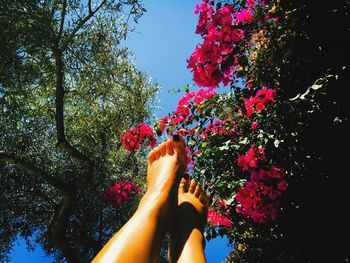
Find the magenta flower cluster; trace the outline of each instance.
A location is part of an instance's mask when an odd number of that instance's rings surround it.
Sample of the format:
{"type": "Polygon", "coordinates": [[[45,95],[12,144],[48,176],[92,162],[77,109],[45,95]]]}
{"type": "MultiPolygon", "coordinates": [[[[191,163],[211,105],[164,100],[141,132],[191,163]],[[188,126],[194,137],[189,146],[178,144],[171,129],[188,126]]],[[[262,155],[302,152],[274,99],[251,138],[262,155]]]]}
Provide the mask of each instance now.
{"type": "Polygon", "coordinates": [[[238,12],[230,5],[226,5],[222,8],[215,11],[213,7],[208,1],[204,1],[196,7],[195,13],[199,15],[199,21],[197,27],[196,33],[201,35],[204,39],[203,43],[198,45],[188,60],[188,66],[193,72],[193,78],[197,85],[203,87],[216,88],[221,81],[226,85],[233,80],[232,72],[238,65],[238,59],[230,57],[234,50],[237,43],[244,39],[244,30],[238,28],[234,28],[234,24],[249,22],[253,21],[253,15],[249,9],[238,12]],[[227,67],[222,67],[223,63],[230,59],[232,60],[227,67]]]}
{"type": "Polygon", "coordinates": [[[155,135],[153,129],[148,125],[144,123],[139,124],[141,125],[136,125],[125,133],[120,136],[120,139],[122,144],[126,150],[131,151],[135,151],[137,150],[142,146],[140,145],[146,141],[146,145],[152,148],[155,146],[156,142],[155,135]]]}
{"type": "Polygon", "coordinates": [[[281,193],[287,189],[285,179],[284,181],[285,173],[284,169],[273,165],[267,166],[267,168],[261,168],[265,165],[266,159],[264,152],[264,148],[252,146],[248,151],[246,155],[242,155],[238,157],[237,162],[238,166],[249,175],[250,175],[244,186],[238,190],[235,198],[238,203],[236,206],[236,212],[250,218],[255,222],[259,223],[263,223],[268,219],[275,219],[278,213],[278,206],[277,197],[281,195],[281,193]]]}
{"type": "Polygon", "coordinates": [[[122,206],[125,202],[130,201],[138,195],[141,190],[141,188],[135,184],[127,180],[120,180],[115,183],[108,189],[107,190],[103,190],[101,194],[104,201],[116,207],[118,207],[122,206]]]}

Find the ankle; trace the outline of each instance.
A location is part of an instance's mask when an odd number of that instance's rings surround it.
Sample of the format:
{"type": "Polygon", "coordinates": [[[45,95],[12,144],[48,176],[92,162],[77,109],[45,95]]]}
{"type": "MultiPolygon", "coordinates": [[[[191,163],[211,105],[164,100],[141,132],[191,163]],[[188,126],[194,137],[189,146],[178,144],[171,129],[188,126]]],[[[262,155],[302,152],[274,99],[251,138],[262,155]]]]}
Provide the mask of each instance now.
{"type": "MultiPolygon", "coordinates": [[[[194,259],[199,254],[199,251],[204,251],[205,245],[205,238],[202,231],[198,228],[194,228],[190,230],[186,230],[178,228],[172,230],[170,237],[169,250],[169,263],[178,262],[198,262],[193,260],[189,261],[188,259],[194,259]]],[[[197,261],[200,262],[206,262],[205,261],[197,261]]]]}
{"type": "Polygon", "coordinates": [[[138,207],[137,212],[144,213],[149,213],[151,216],[156,217],[157,221],[162,225],[170,221],[172,212],[171,206],[169,200],[171,198],[165,196],[161,194],[160,193],[147,191],[141,200],[138,207]]]}
{"type": "Polygon", "coordinates": [[[177,216],[178,225],[182,225],[180,226],[188,231],[190,231],[195,228],[196,228],[203,232],[206,224],[206,216],[201,213],[198,213],[195,208],[191,204],[187,203],[183,203],[178,207],[177,216]]]}

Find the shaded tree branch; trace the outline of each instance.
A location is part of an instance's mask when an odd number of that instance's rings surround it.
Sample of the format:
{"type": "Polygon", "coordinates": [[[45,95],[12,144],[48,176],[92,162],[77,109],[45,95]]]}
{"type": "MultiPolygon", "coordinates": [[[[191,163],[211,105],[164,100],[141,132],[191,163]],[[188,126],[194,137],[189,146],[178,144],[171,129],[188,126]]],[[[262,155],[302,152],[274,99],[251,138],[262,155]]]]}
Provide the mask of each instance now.
{"type": "MultiPolygon", "coordinates": [[[[56,112],[55,117],[57,133],[57,146],[70,155],[75,158],[82,161],[87,167],[91,167],[93,162],[90,158],[82,153],[76,148],[70,144],[68,140],[66,139],[64,121],[64,97],[65,93],[64,88],[64,65],[62,59],[63,51],[65,51],[68,45],[75,35],[78,30],[105,4],[106,0],[104,0],[92,11],[90,10],[91,2],[89,2],[89,14],[85,18],[81,19],[71,32],[63,42],[62,46],[59,45],[59,37],[53,44],[52,50],[54,55],[55,61],[56,87],[56,99],[55,97],[56,112]]],[[[65,11],[66,13],[66,1],[64,1],[62,11],[61,23],[60,28],[60,35],[63,30],[65,11]]]]}
{"type": "Polygon", "coordinates": [[[96,8],[95,10],[91,10],[91,4],[89,0],[89,11],[88,15],[79,21],[78,23],[67,37],[64,41],[61,47],[60,46],[60,51],[64,51],[67,47],[69,43],[73,38],[77,32],[89,19],[95,15],[98,11],[106,2],[106,0],[103,0],[96,8]]]}
{"type": "Polygon", "coordinates": [[[92,11],[91,0],[89,0],[88,3],[88,8],[90,14],[92,11]]]}
{"type": "Polygon", "coordinates": [[[79,263],[80,261],[77,256],[75,252],[69,243],[66,233],[68,228],[69,218],[71,214],[74,204],[74,198],[71,196],[66,194],[62,199],[59,207],[56,211],[52,222],[49,227],[48,231],[49,237],[58,247],[61,251],[66,260],[69,262],[79,263]]]}
{"type": "Polygon", "coordinates": [[[68,142],[65,135],[64,116],[64,85],[63,87],[64,79],[64,67],[62,59],[62,53],[58,49],[58,43],[57,43],[53,50],[55,61],[56,86],[56,99],[55,97],[56,111],[55,115],[57,134],[57,146],[67,153],[73,157],[82,161],[87,167],[91,167],[93,163],[91,159],[82,153],[68,142]]]}
{"type": "Polygon", "coordinates": [[[63,31],[65,18],[67,5],[67,0],[63,0],[62,6],[61,19],[60,23],[60,27],[58,35],[58,39],[60,39],[62,35],[63,31]]]}
{"type": "Polygon", "coordinates": [[[9,155],[0,153],[0,160],[8,164],[14,164],[19,168],[23,170],[32,174],[38,175],[51,185],[65,192],[64,196],[59,206],[55,205],[56,207],[55,215],[48,229],[49,237],[58,247],[62,252],[63,256],[67,259],[68,262],[80,262],[77,257],[75,252],[69,244],[66,233],[68,226],[68,220],[71,213],[74,204],[74,200],[72,196],[74,193],[73,188],[69,184],[62,181],[61,179],[51,176],[41,169],[37,167],[31,163],[9,155]]]}
{"type": "Polygon", "coordinates": [[[69,192],[71,191],[71,187],[65,182],[59,178],[51,176],[43,170],[37,167],[31,163],[18,158],[10,155],[0,153],[0,160],[1,160],[8,164],[13,164],[19,168],[29,173],[40,176],[41,178],[54,187],[61,190],[65,192],[69,192]]]}

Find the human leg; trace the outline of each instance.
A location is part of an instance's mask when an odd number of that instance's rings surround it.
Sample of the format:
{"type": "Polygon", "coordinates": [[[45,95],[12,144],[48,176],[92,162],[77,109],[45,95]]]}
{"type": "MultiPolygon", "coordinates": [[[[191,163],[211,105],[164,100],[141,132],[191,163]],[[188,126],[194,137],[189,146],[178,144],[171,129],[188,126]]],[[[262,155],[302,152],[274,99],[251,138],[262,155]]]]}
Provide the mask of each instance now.
{"type": "Polygon", "coordinates": [[[174,136],[173,140],[169,140],[163,143],[151,152],[149,156],[149,163],[147,177],[147,192],[142,198],[136,212],[132,217],[107,243],[93,260],[92,263],[101,262],[124,262],[122,263],[137,262],[142,263],[157,262],[160,251],[161,242],[170,225],[173,214],[177,206],[178,189],[180,180],[184,172],[186,165],[186,158],[184,144],[181,136],[174,136]]]}

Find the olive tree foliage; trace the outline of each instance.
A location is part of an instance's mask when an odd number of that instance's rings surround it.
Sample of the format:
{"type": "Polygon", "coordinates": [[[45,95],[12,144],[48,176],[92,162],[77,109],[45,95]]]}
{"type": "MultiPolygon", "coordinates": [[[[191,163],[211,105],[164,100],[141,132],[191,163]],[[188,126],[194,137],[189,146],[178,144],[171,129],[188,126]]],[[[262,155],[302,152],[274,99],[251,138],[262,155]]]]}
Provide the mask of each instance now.
{"type": "Polygon", "coordinates": [[[139,183],[144,181],[145,167],[145,150],[128,153],[121,147],[119,136],[133,125],[151,119],[150,113],[158,88],[157,84],[135,68],[129,51],[119,45],[128,32],[132,30],[129,21],[136,20],[146,11],[137,0],[119,1],[38,0],[20,1],[6,0],[0,2],[0,195],[0,261],[7,260],[13,241],[20,236],[29,241],[31,237],[59,262],[63,260],[70,262],[89,262],[111,236],[126,220],[134,208],[133,203],[116,208],[102,201],[101,192],[118,179],[127,179],[139,183]]]}

